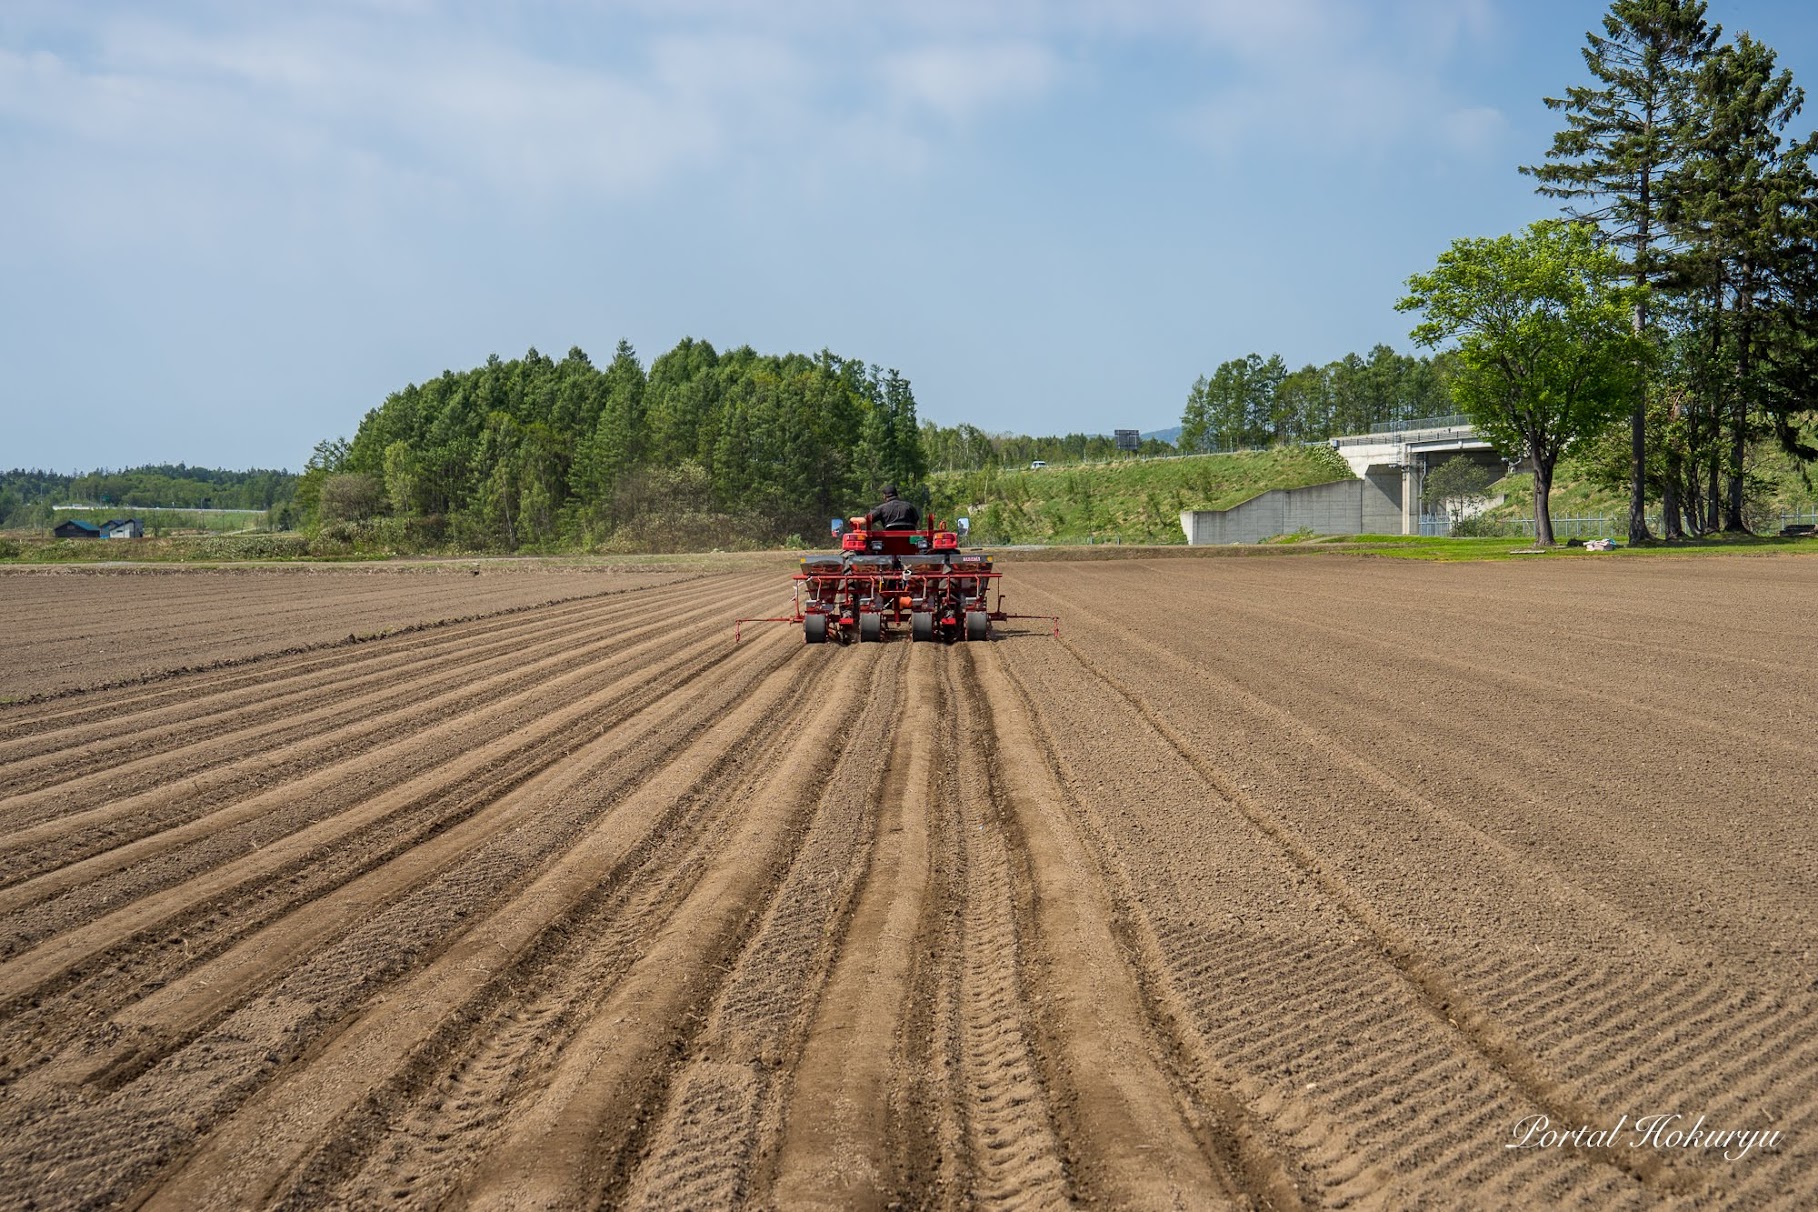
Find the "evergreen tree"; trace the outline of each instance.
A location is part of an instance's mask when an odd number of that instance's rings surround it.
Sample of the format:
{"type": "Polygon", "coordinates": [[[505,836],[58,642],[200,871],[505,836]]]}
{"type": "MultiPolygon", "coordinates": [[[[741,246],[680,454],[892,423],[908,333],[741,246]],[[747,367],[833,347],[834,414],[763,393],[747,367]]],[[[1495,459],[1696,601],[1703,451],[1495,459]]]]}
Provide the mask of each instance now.
{"type": "MultiPolygon", "coordinates": [[[[1773,351],[1787,348],[1772,330],[1796,322],[1801,283],[1810,277],[1809,217],[1813,196],[1813,137],[1789,146],[1782,133],[1802,107],[1803,95],[1787,70],[1776,71],[1775,52],[1746,34],[1707,57],[1678,127],[1685,158],[1666,181],[1667,214],[1682,252],[1679,284],[1694,302],[1685,313],[1706,330],[1698,346],[1706,352],[1703,381],[1710,438],[1727,429],[1727,484],[1723,512],[1724,530],[1746,530],[1743,514],[1744,451],[1757,423],[1770,416],[1781,416],[1780,432],[1791,432],[1774,390],[1773,351]]],[[[1677,499],[1668,504],[1668,528],[1676,524],[1677,499]]],[[[1679,474],[1669,474],[1666,485],[1677,497],[1679,474]]]]}
{"type": "MultiPolygon", "coordinates": [[[[1545,98],[1548,107],[1566,116],[1566,128],[1556,133],[1547,164],[1522,168],[1537,180],[1539,193],[1566,200],[1569,215],[1597,224],[1606,240],[1625,249],[1634,285],[1646,288],[1659,280],[1663,270],[1660,180],[1680,164],[1685,152],[1676,137],[1675,115],[1683,110],[1703,61],[1709,56],[1721,29],[1705,24],[1705,0],[1615,0],[1603,21],[1604,34],[1587,33],[1583,57],[1595,84],[1569,87],[1563,98],[1545,98]]],[[[1630,405],[1631,475],[1628,531],[1631,542],[1646,541],[1646,386],[1641,385],[1630,405]]],[[[1632,323],[1638,336],[1649,329],[1648,291],[1636,291],[1632,323]]]]}

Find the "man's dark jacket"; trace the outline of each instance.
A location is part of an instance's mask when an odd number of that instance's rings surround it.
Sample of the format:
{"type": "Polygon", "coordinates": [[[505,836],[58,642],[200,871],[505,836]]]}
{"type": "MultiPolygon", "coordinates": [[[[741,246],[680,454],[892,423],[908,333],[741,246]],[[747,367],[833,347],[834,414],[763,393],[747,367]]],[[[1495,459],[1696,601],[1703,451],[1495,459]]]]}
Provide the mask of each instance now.
{"type": "Polygon", "coordinates": [[[915,529],[919,523],[919,512],[915,506],[899,498],[888,498],[866,516],[867,525],[888,530],[915,529]]]}

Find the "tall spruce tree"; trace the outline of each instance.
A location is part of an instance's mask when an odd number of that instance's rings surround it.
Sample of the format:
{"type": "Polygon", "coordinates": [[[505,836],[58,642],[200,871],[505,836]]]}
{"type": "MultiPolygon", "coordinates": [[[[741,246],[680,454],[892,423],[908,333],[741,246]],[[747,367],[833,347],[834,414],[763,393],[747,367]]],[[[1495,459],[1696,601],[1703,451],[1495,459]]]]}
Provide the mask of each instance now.
{"type": "MultiPolygon", "coordinates": [[[[1626,249],[1634,285],[1649,286],[1663,273],[1660,179],[1679,165],[1685,153],[1676,138],[1675,115],[1682,112],[1703,61],[1710,55],[1721,28],[1705,23],[1705,0],[1615,0],[1602,22],[1604,33],[1588,32],[1583,57],[1595,84],[1569,87],[1562,98],[1546,98],[1547,107],[1565,114],[1566,127],[1556,134],[1545,164],[1521,169],[1536,179],[1538,192],[1565,200],[1571,217],[1597,224],[1606,241],[1626,249]]],[[[1646,502],[1646,385],[1638,388],[1630,409],[1631,483],[1628,531],[1631,542],[1647,541],[1646,502]]],[[[1647,292],[1638,292],[1634,305],[1633,327],[1638,336],[1647,334],[1650,320],[1647,292]]]]}
{"type": "Polygon", "coordinates": [[[1743,462],[1747,442],[1762,422],[1779,415],[1782,434],[1789,432],[1775,387],[1775,355],[1787,347],[1775,328],[1795,321],[1796,300],[1809,276],[1813,138],[1789,144],[1782,133],[1803,106],[1803,94],[1785,68],[1777,71],[1775,51],[1744,33],[1734,43],[1718,48],[1703,64],[1678,133],[1686,156],[1665,182],[1666,214],[1681,254],[1687,293],[1705,304],[1694,313],[1709,329],[1698,345],[1710,351],[1706,406],[1713,434],[1727,427],[1723,529],[1745,531],[1743,462]]]}

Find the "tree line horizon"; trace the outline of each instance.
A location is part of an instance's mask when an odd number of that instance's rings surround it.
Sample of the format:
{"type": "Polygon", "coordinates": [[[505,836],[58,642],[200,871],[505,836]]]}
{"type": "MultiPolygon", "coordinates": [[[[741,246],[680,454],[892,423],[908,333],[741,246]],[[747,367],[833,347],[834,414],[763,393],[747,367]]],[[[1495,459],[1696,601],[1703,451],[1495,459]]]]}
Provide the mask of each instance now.
{"type": "MultiPolygon", "coordinates": [[[[910,380],[899,372],[832,353],[767,355],[742,346],[722,352],[705,340],[687,337],[646,365],[623,339],[603,369],[576,346],[558,361],[536,351],[405,386],[365,415],[353,437],[318,443],[297,486],[301,514],[327,525],[356,525],[383,518],[417,542],[527,549],[580,545],[635,550],[714,545],[731,538],[778,543],[823,531],[831,520],[872,502],[887,481],[927,508],[929,474],[1106,460],[1121,457],[1112,434],[1030,436],[920,420],[910,380]]],[[[1354,366],[1375,389],[1357,398],[1380,402],[1393,375],[1433,364],[1379,347],[1367,359],[1354,354],[1333,363],[1335,379],[1354,366]]],[[[1177,446],[1149,437],[1139,446],[1138,456],[1175,455],[1177,446]]],[[[1368,417],[1370,423],[1400,418],[1405,402],[1368,417]]]]}
{"type": "MultiPolygon", "coordinates": [[[[87,503],[106,508],[219,508],[268,510],[276,526],[404,521],[423,542],[512,547],[604,541],[616,528],[650,526],[658,514],[705,541],[729,526],[748,526],[776,540],[849,512],[891,478],[925,502],[927,475],[1129,458],[1103,432],[1036,435],[919,420],[910,382],[901,374],[831,354],[765,356],[743,346],[721,354],[707,341],[685,338],[646,367],[624,340],[603,369],[577,347],[557,362],[536,351],[441,375],[391,393],[363,418],[353,438],[318,442],[301,473],[264,468],[240,472],[170,463],[66,474],[22,469],[0,472],[0,526],[51,526],[51,504],[87,503]]],[[[1399,395],[1408,382],[1432,383],[1434,359],[1408,357],[1380,344],[1366,355],[1350,354],[1316,370],[1346,404],[1332,413],[1361,427],[1420,414],[1437,397],[1399,395]]],[[[1185,448],[1147,436],[1136,457],[1174,456],[1185,448]]],[[[1272,444],[1266,435],[1222,449],[1272,444]]]]}

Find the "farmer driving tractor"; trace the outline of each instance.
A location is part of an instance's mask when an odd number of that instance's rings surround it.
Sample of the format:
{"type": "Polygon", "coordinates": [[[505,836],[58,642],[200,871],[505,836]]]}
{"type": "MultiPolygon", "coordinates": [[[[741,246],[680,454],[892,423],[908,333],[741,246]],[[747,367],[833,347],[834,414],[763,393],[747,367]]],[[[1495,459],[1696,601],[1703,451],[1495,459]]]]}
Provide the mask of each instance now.
{"type": "Polygon", "coordinates": [[[851,518],[853,526],[869,529],[874,528],[884,530],[915,530],[920,523],[919,510],[912,504],[899,498],[896,486],[887,482],[881,489],[883,500],[879,505],[861,518],[851,518]]]}

